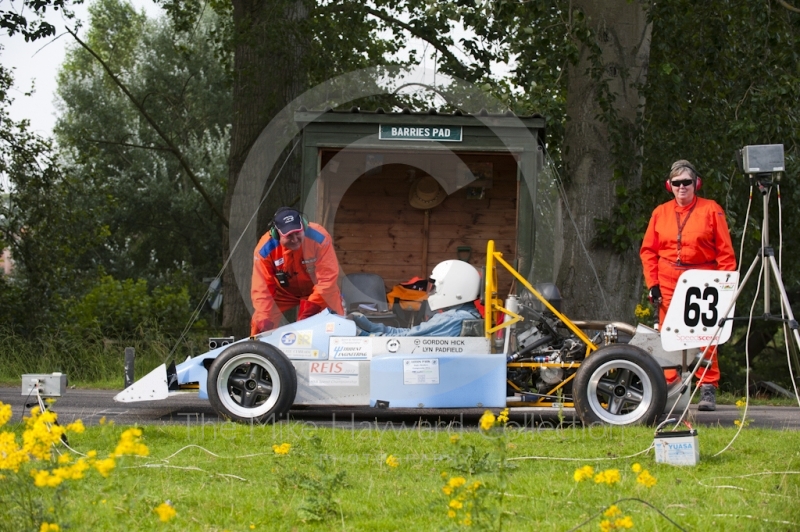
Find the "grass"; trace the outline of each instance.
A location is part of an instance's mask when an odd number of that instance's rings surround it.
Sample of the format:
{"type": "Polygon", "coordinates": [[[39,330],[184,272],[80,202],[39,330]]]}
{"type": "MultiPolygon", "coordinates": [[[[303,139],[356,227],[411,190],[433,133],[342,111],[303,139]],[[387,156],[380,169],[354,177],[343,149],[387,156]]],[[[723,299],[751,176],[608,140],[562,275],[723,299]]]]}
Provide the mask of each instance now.
{"type": "Polygon", "coordinates": [[[123,340],[115,340],[91,337],[78,337],[68,334],[50,334],[45,337],[28,339],[0,330],[0,352],[4,360],[0,367],[0,384],[19,386],[21,374],[59,372],[67,374],[70,386],[98,388],[121,389],[124,384],[124,352],[126,347],[132,347],[136,350],[134,374],[139,378],[167,360],[183,361],[188,354],[194,356],[207,351],[207,338],[198,334],[189,335],[180,344],[172,337],[155,330],[140,330],[130,338],[123,340]]]}
{"type": "MultiPolygon", "coordinates": [[[[482,480],[488,497],[498,482],[497,441],[476,430],[434,429],[398,430],[380,423],[352,430],[320,428],[292,421],[271,426],[249,426],[227,423],[181,426],[147,426],[143,431],[151,456],[124,458],[107,480],[94,473],[68,485],[62,529],[79,530],[321,530],[428,531],[457,527],[448,517],[442,472],[455,477],[466,456],[488,457],[481,466],[476,459],[472,464],[478,472],[464,475],[468,481],[482,480]],[[169,499],[178,515],[167,523],[160,522],[153,509],[169,499]],[[276,455],[271,446],[291,443],[289,455],[276,455]],[[333,478],[344,473],[345,487],[337,488],[333,478]],[[397,458],[397,468],[386,464],[389,454],[397,458]],[[333,511],[322,511],[326,497],[333,511]],[[323,518],[311,521],[315,508],[323,518]]],[[[616,501],[638,530],[679,530],[657,511],[661,511],[685,530],[797,530],[800,526],[800,432],[744,429],[727,452],[713,456],[734,438],[735,428],[705,428],[700,430],[701,461],[695,468],[655,464],[652,450],[644,453],[653,440],[652,428],[597,428],[558,430],[507,430],[501,442],[512,466],[504,498],[504,530],[570,530],[584,523],[580,530],[600,530],[600,513],[616,501]],[[584,465],[593,465],[596,471],[619,468],[621,481],[613,485],[574,481],[573,472],[584,465]],[[640,485],[630,467],[637,462],[658,480],[653,488],[640,485]]],[[[87,428],[85,433],[71,436],[70,443],[78,452],[112,450],[123,428],[105,425],[87,428]]]]}

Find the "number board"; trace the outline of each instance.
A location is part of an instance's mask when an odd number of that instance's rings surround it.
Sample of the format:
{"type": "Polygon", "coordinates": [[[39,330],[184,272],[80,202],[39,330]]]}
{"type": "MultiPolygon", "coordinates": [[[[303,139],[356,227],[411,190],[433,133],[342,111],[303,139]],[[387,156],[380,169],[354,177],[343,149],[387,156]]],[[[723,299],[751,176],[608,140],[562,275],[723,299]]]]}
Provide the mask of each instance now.
{"type": "MultiPolygon", "coordinates": [[[[738,286],[738,272],[703,270],[687,270],[680,276],[663,324],[661,326],[661,335],[662,347],[667,351],[677,351],[685,349],[706,347],[711,340],[724,313],[733,300],[738,286]]],[[[727,319],[714,345],[723,344],[731,337],[732,321],[727,319]]],[[[734,316],[734,307],[731,307],[728,317],[734,316]]]]}

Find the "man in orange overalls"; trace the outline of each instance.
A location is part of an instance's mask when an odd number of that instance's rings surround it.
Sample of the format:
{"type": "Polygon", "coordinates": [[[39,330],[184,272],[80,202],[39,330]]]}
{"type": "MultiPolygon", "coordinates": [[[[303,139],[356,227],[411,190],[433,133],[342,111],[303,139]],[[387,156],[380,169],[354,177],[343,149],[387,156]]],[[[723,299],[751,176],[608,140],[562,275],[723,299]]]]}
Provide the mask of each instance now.
{"type": "Polygon", "coordinates": [[[299,306],[298,321],[314,315],[327,308],[340,315],[344,315],[341,294],[337,284],[339,267],[330,235],[321,225],[306,222],[300,212],[287,206],[277,210],[273,219],[273,226],[261,239],[255,247],[251,292],[254,311],[251,321],[251,335],[270,330],[279,325],[283,312],[299,306]]]}
{"type": "MultiPolygon", "coordinates": [[[[698,197],[694,194],[701,185],[701,181],[691,163],[683,159],[673,163],[666,187],[673,193],[675,199],[659,206],[653,212],[640,251],[646,285],[650,291],[650,301],[659,305],[659,323],[663,323],[679,277],[685,270],[694,269],[735,271],[736,261],[724,211],[715,201],[698,197]]],[[[711,412],[716,408],[715,391],[719,384],[720,375],[715,347],[704,355],[711,360],[711,367],[698,369],[698,375],[701,385],[701,400],[697,409],[711,412]]],[[[678,375],[672,370],[666,372],[667,380],[674,380],[678,375]]]]}

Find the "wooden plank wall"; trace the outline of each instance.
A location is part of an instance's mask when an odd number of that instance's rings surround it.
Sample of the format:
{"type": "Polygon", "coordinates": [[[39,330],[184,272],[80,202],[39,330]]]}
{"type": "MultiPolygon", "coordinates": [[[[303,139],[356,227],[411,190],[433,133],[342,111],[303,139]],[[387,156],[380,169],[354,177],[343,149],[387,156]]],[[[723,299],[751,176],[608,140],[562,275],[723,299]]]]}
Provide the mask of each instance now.
{"type": "MultiPolygon", "coordinates": [[[[459,246],[469,246],[471,250],[470,263],[478,269],[485,265],[486,241],[493,239],[497,248],[512,265],[516,246],[517,172],[516,160],[509,154],[465,154],[459,156],[466,164],[492,162],[492,187],[485,190],[483,199],[468,199],[466,188],[455,191],[429,213],[428,268],[422,271],[424,211],[409,205],[409,191],[414,180],[426,174],[420,167],[427,168],[431,175],[440,175],[448,169],[436,169],[441,164],[452,164],[452,153],[449,158],[434,154],[410,154],[415,160],[414,167],[396,162],[364,174],[364,155],[355,153],[336,157],[335,174],[323,170],[323,203],[329,210],[320,217],[332,235],[342,273],[365,272],[377,273],[383,277],[387,288],[416,276],[427,277],[435,265],[444,260],[460,258],[457,251],[459,246]]],[[[505,297],[511,284],[511,275],[499,270],[500,295],[505,297]]],[[[321,160],[323,169],[336,153],[325,151],[321,160]]]]}

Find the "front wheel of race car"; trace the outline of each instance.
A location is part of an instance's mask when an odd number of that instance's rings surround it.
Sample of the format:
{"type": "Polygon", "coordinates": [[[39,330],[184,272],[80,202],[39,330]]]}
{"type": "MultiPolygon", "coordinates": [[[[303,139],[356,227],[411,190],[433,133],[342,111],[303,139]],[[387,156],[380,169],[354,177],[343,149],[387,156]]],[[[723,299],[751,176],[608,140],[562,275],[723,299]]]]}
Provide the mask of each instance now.
{"type": "Polygon", "coordinates": [[[576,411],[584,424],[600,423],[613,425],[652,424],[663,411],[666,403],[666,383],[662,369],[654,359],[638,347],[622,344],[612,344],[596,351],[586,358],[577,371],[573,387],[576,411]]]}
{"type": "Polygon", "coordinates": [[[297,379],[294,367],[286,356],[273,346],[259,341],[249,341],[231,345],[214,360],[208,371],[208,393],[210,402],[218,414],[236,421],[245,422],[273,422],[288,411],[294,401],[297,388],[297,379]]]}

